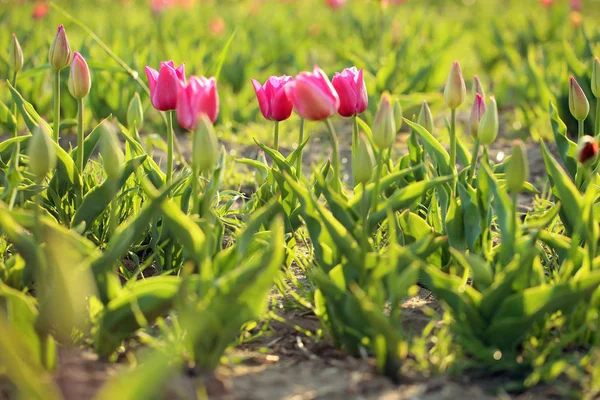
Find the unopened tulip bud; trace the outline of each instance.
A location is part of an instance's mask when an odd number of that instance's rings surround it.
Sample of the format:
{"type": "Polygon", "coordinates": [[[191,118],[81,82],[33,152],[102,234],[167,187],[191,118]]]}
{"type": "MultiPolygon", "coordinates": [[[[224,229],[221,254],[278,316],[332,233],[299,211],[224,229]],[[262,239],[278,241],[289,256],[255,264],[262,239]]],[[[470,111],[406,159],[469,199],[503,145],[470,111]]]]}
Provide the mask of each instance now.
{"type": "Polygon", "coordinates": [[[582,89],[574,77],[570,76],[569,95],[569,108],[571,113],[576,120],[581,121],[585,120],[587,118],[590,108],[589,103],[582,89]]]}
{"type": "Polygon", "coordinates": [[[89,94],[91,87],[91,80],[89,68],[84,58],[77,52],[75,52],[73,58],[70,70],[68,84],[68,88],[72,96],[77,99],[81,99],[85,97],[89,94]]]}
{"type": "Polygon", "coordinates": [[[48,133],[46,128],[42,125],[34,130],[28,150],[29,162],[29,168],[31,172],[36,178],[38,182],[43,180],[49,172],[55,168],[56,162],[56,153],[54,144],[48,133]]]}
{"type": "MultiPolygon", "coordinates": [[[[592,92],[596,99],[600,99],[600,60],[596,57],[595,57],[593,62],[593,66],[591,84],[591,88],[592,92]]],[[[600,116],[596,116],[596,118],[600,118],[600,116]]]]}
{"type": "Polygon", "coordinates": [[[446,105],[451,109],[455,109],[459,107],[464,101],[466,96],[466,86],[464,81],[459,63],[455,61],[452,66],[447,81],[444,91],[444,97],[446,105]]]}
{"type": "Polygon", "coordinates": [[[520,141],[519,141],[513,145],[511,158],[508,161],[505,172],[507,186],[510,192],[515,194],[520,192],[522,189],[524,184],[528,178],[529,173],[529,169],[526,150],[524,144],[520,141]]]}
{"type": "Polygon", "coordinates": [[[399,100],[396,100],[394,106],[394,117],[396,132],[400,131],[401,128],[403,123],[403,111],[400,103],[399,100]]]}
{"type": "Polygon", "coordinates": [[[478,94],[480,94],[485,100],[485,91],[478,76],[474,76],[473,85],[473,89],[472,87],[473,93],[473,97],[474,97],[478,94]]]}
{"type": "Polygon", "coordinates": [[[579,141],[576,154],[578,162],[586,166],[595,163],[598,158],[598,152],[599,148],[597,140],[594,137],[587,135],[581,137],[579,141]]]}
{"type": "Polygon", "coordinates": [[[209,171],[213,169],[219,157],[219,146],[213,124],[205,114],[201,114],[198,120],[198,126],[194,134],[192,155],[193,159],[192,161],[195,168],[197,168],[200,172],[209,171]]]}
{"type": "Polygon", "coordinates": [[[373,141],[380,151],[381,150],[388,148],[393,144],[396,132],[394,117],[394,113],[389,95],[390,94],[384,93],[381,98],[378,110],[374,120],[372,129],[373,141]]]}
{"type": "Polygon", "coordinates": [[[470,132],[473,138],[477,138],[478,134],[480,121],[486,110],[486,105],[483,97],[481,94],[477,93],[475,97],[475,100],[472,107],[470,119],[470,132]]]}
{"type": "Polygon", "coordinates": [[[103,166],[109,178],[113,180],[119,179],[122,173],[122,165],[124,161],[124,157],[117,135],[115,131],[108,121],[104,120],[101,124],[101,153],[103,161],[103,166]]]}
{"type": "Polygon", "coordinates": [[[59,70],[63,69],[68,66],[71,60],[71,49],[67,37],[66,32],[63,25],[59,25],[56,35],[53,41],[49,51],[49,62],[51,66],[54,70],[59,70]]]}
{"type": "Polygon", "coordinates": [[[356,182],[360,184],[366,184],[371,180],[373,169],[375,166],[375,159],[373,151],[369,142],[364,134],[360,134],[357,147],[357,152],[354,158],[353,170],[353,174],[356,182]]]}
{"type": "Polygon", "coordinates": [[[492,144],[495,140],[498,134],[499,128],[499,123],[497,106],[495,98],[492,96],[489,104],[479,123],[478,137],[483,145],[488,146],[492,144]]]}
{"type": "Polygon", "coordinates": [[[144,120],[144,115],[142,103],[141,99],[137,91],[132,98],[129,104],[127,114],[127,121],[129,129],[133,129],[134,125],[138,129],[142,127],[144,120]]]}
{"type": "Polygon", "coordinates": [[[12,39],[11,46],[9,50],[9,61],[10,67],[13,73],[19,72],[22,68],[24,63],[24,59],[21,47],[19,43],[15,34],[13,34],[12,39]]]}
{"type": "Polygon", "coordinates": [[[432,112],[426,100],[422,104],[418,118],[417,123],[426,129],[429,133],[433,134],[434,126],[434,122],[432,112]]]}

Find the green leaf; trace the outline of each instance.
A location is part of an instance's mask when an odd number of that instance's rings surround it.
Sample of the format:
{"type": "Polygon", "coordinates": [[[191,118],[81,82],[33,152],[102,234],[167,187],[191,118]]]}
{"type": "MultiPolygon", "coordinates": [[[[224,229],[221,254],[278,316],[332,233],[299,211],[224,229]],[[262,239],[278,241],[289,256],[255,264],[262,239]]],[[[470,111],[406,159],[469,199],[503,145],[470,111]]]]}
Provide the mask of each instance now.
{"type": "Polygon", "coordinates": [[[464,268],[471,271],[475,287],[480,291],[487,289],[492,284],[494,275],[492,267],[490,266],[488,262],[476,254],[469,254],[463,253],[451,248],[450,251],[458,263],[464,268]]]}
{"type": "Polygon", "coordinates": [[[421,139],[428,153],[430,153],[436,163],[440,175],[453,175],[453,169],[450,163],[450,158],[444,147],[436,140],[434,136],[423,127],[413,122],[406,118],[403,118],[406,124],[411,127],[414,131],[421,139]]]}
{"type": "Polygon", "coordinates": [[[446,216],[445,224],[450,246],[458,250],[466,250],[467,247],[465,233],[463,210],[462,206],[458,203],[455,197],[450,197],[449,207],[446,216]]]}
{"type": "Polygon", "coordinates": [[[567,128],[563,121],[561,120],[556,106],[551,102],[549,102],[550,121],[551,123],[557,148],[563,163],[566,167],[571,178],[575,177],[577,170],[577,162],[576,158],[577,144],[569,139],[567,135],[567,128]]]}
{"type": "MultiPolygon", "coordinates": [[[[104,133],[102,120],[87,136],[84,141],[84,168],[88,162],[92,154],[95,150],[100,139],[104,133]]],[[[71,156],[73,160],[77,160],[79,149],[77,146],[71,150],[71,156]]],[[[113,117],[110,115],[105,119],[109,120],[113,117]]]]}

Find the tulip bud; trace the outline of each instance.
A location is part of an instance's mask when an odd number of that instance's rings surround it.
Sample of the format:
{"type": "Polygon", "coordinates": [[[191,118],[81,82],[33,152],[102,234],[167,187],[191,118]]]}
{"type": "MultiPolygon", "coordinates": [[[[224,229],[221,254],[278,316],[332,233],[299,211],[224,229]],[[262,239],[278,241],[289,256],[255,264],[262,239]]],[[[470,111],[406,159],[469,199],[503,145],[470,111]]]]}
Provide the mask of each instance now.
{"type": "Polygon", "coordinates": [[[451,109],[455,109],[459,107],[464,101],[466,96],[466,88],[459,63],[456,60],[453,64],[448,77],[444,92],[444,97],[446,105],[451,109]]]}
{"type": "Polygon", "coordinates": [[[470,132],[473,138],[477,138],[478,134],[479,127],[480,121],[486,110],[485,100],[481,94],[477,93],[472,107],[470,119],[470,132]]]}
{"type": "Polygon", "coordinates": [[[63,25],[59,25],[56,35],[53,41],[49,51],[49,62],[52,68],[57,71],[63,69],[68,66],[71,59],[71,51],[67,37],[66,32],[63,25]]]}
{"type": "Polygon", "coordinates": [[[70,70],[68,84],[68,88],[72,96],[77,99],[81,99],[87,96],[90,92],[91,84],[90,72],[87,64],[84,58],[77,52],[75,52],[73,58],[70,70]]]}
{"type": "Polygon", "coordinates": [[[578,162],[585,166],[595,163],[598,158],[598,143],[595,137],[587,135],[581,137],[578,144],[576,155],[578,162]]]}
{"type": "Polygon", "coordinates": [[[117,135],[115,131],[108,121],[104,120],[101,124],[101,153],[103,161],[103,166],[109,178],[113,180],[119,179],[122,173],[122,165],[124,161],[124,157],[117,135]]]}
{"type": "Polygon", "coordinates": [[[12,34],[12,39],[11,46],[9,50],[9,56],[8,60],[10,65],[11,70],[15,73],[19,72],[22,69],[24,61],[22,50],[20,45],[15,34],[12,34]]]}
{"type": "Polygon", "coordinates": [[[495,97],[491,96],[490,99],[490,103],[482,117],[479,123],[478,137],[483,145],[488,146],[492,144],[495,140],[498,134],[499,128],[498,112],[495,97]]]}
{"type": "Polygon", "coordinates": [[[575,79],[572,75],[570,78],[569,93],[569,107],[570,111],[574,118],[579,121],[583,121],[587,118],[590,108],[589,103],[582,89],[575,79]]]}
{"type": "Polygon", "coordinates": [[[480,94],[484,99],[485,97],[485,92],[480,80],[478,76],[474,76],[473,91],[473,97],[476,97],[477,94],[480,94]]]}
{"type": "Polygon", "coordinates": [[[511,158],[508,161],[505,172],[507,186],[510,192],[514,194],[519,193],[522,189],[525,182],[528,178],[529,173],[529,169],[526,150],[524,145],[521,141],[517,141],[513,146],[511,158]]]}
{"type": "Polygon", "coordinates": [[[388,148],[393,144],[396,132],[394,117],[394,113],[392,107],[389,95],[390,94],[384,93],[381,98],[378,110],[374,120],[372,130],[373,140],[375,144],[380,150],[388,148]]]}
{"type": "Polygon", "coordinates": [[[421,109],[418,118],[417,123],[426,129],[429,133],[433,134],[434,126],[434,122],[432,113],[427,101],[423,101],[421,109]]]}
{"type": "MultiPolygon", "coordinates": [[[[592,77],[591,82],[591,86],[592,92],[596,99],[600,99],[600,61],[597,56],[596,58],[595,56],[593,63],[592,77]]],[[[595,117],[599,119],[600,116],[595,117]]]]}
{"type": "Polygon", "coordinates": [[[399,100],[396,100],[394,106],[394,117],[396,132],[400,131],[401,128],[403,123],[403,111],[400,103],[399,100]]]}
{"type": "Polygon", "coordinates": [[[375,164],[375,159],[373,151],[370,144],[365,135],[361,133],[359,137],[356,153],[354,159],[353,170],[353,174],[356,182],[360,184],[366,184],[370,181],[375,164]]]}
{"type": "Polygon", "coordinates": [[[194,167],[201,172],[212,170],[218,159],[219,153],[219,146],[213,124],[205,114],[201,114],[198,120],[198,126],[194,134],[193,143],[192,162],[194,167]]]}
{"type": "Polygon", "coordinates": [[[127,114],[127,121],[129,130],[134,128],[134,124],[138,129],[142,127],[144,120],[144,114],[141,99],[137,91],[132,98],[129,104],[127,114]]]}
{"type": "Polygon", "coordinates": [[[29,162],[29,168],[31,172],[36,178],[38,182],[42,181],[45,176],[56,167],[56,154],[53,142],[48,133],[46,128],[42,125],[38,125],[40,126],[34,130],[28,150],[29,162]]]}

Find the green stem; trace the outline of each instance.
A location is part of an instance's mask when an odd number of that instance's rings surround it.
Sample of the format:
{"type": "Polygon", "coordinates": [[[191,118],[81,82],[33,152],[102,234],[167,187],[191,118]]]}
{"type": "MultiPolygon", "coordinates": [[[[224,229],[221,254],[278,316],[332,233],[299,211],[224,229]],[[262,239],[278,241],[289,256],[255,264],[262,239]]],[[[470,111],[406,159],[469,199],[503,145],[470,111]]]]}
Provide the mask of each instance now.
{"type": "Polygon", "coordinates": [[[279,151],[279,121],[274,121],[273,135],[274,145],[274,149],[278,151],[279,151]]]}
{"type": "Polygon", "coordinates": [[[518,235],[518,230],[519,222],[517,214],[518,204],[518,192],[512,192],[511,194],[513,208],[512,206],[513,235],[513,248],[517,247],[516,246],[518,235]]]}
{"type": "Polygon", "coordinates": [[[368,196],[365,182],[362,185],[362,202],[361,206],[362,210],[363,232],[363,236],[362,241],[363,249],[365,253],[368,251],[368,240],[369,236],[368,221],[368,196]]]}
{"type": "Polygon", "coordinates": [[[110,210],[109,231],[109,238],[110,240],[113,236],[115,231],[118,225],[117,216],[117,200],[112,200],[110,206],[110,210]]]}
{"type": "MultiPolygon", "coordinates": [[[[199,187],[198,183],[199,173],[200,175],[199,169],[195,166],[193,166],[192,171],[192,205],[191,214],[194,214],[200,212],[198,211],[200,206],[198,202],[199,198],[199,187]]],[[[195,134],[194,137],[196,136],[195,134]]]]}
{"type": "MultiPolygon", "coordinates": [[[[296,167],[297,175],[298,180],[300,180],[302,175],[302,170],[303,162],[302,155],[303,151],[301,150],[298,156],[296,167]]],[[[298,146],[301,146],[304,140],[304,136],[305,120],[301,117],[300,126],[298,144],[298,146]]]]}
{"type": "Polygon", "coordinates": [[[166,176],[166,180],[167,184],[171,182],[172,178],[173,170],[173,138],[174,134],[173,129],[173,111],[168,111],[167,114],[167,157],[166,176]]]}
{"type": "Polygon", "coordinates": [[[450,160],[451,168],[454,170],[456,166],[456,110],[452,108],[451,112],[451,116],[450,143],[450,160]]]}
{"type": "Polygon", "coordinates": [[[355,156],[358,143],[358,141],[359,129],[357,115],[353,116],[353,124],[352,145],[352,155],[355,156]]]}
{"type": "Polygon", "coordinates": [[[382,172],[383,164],[383,149],[377,153],[377,165],[375,179],[374,178],[375,187],[372,195],[372,199],[371,206],[372,212],[376,212],[377,210],[379,198],[380,182],[382,172]]]}
{"type": "MultiPolygon", "coordinates": [[[[16,142],[13,154],[13,165],[18,172],[20,153],[20,142],[16,142]]],[[[13,136],[15,139],[18,135],[18,116],[17,103],[13,101],[13,107],[14,123],[13,136]]],[[[12,85],[16,90],[17,86],[17,80],[18,72],[14,72],[12,81],[12,85]]],[[[17,188],[14,188],[16,193],[17,188]]]]}
{"type": "Polygon", "coordinates": [[[332,148],[332,159],[334,178],[336,187],[341,191],[340,167],[339,156],[339,143],[335,131],[335,129],[330,119],[325,120],[325,121],[329,135],[332,148]]]}
{"type": "Polygon", "coordinates": [[[34,219],[34,236],[36,240],[36,243],[40,244],[41,242],[41,233],[40,214],[39,209],[40,211],[41,203],[41,193],[37,193],[35,196],[34,219]]]}
{"type": "Polygon", "coordinates": [[[469,184],[471,184],[474,176],[478,158],[479,154],[480,145],[480,141],[477,137],[474,142],[474,146],[472,154],[472,158],[470,167],[468,175],[467,182],[469,184]]]}
{"type": "Polygon", "coordinates": [[[53,138],[56,143],[60,142],[59,141],[60,121],[60,70],[56,70],[54,76],[54,119],[53,138]]]}
{"type": "Polygon", "coordinates": [[[596,101],[596,105],[595,124],[595,130],[594,134],[596,137],[600,137],[600,98],[597,98],[596,101]]]}
{"type": "Polygon", "coordinates": [[[583,137],[584,133],[584,120],[580,120],[579,122],[578,120],[578,139],[582,139],[580,138],[583,137]]]}
{"type": "Polygon", "coordinates": [[[82,98],[77,100],[78,106],[78,131],[77,142],[79,151],[77,153],[77,165],[79,169],[81,175],[83,176],[84,164],[84,151],[82,151],[84,143],[84,124],[83,120],[84,114],[84,99],[82,98]]]}

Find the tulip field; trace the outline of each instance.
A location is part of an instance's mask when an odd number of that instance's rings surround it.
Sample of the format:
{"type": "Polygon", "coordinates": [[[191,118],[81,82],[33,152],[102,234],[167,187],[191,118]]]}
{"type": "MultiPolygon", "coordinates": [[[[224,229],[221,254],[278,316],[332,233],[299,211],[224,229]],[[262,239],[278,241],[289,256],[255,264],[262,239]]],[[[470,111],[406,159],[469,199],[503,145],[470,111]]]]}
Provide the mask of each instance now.
{"type": "Polygon", "coordinates": [[[599,0],[0,0],[0,400],[28,399],[600,399],[600,4],[599,0]]]}

